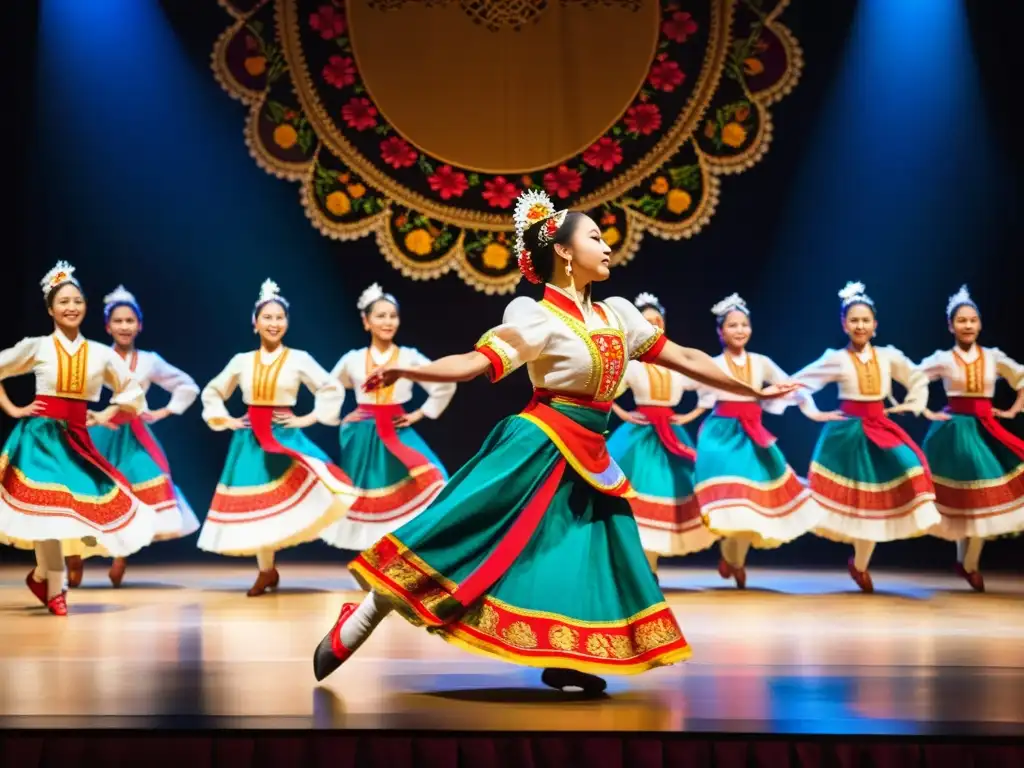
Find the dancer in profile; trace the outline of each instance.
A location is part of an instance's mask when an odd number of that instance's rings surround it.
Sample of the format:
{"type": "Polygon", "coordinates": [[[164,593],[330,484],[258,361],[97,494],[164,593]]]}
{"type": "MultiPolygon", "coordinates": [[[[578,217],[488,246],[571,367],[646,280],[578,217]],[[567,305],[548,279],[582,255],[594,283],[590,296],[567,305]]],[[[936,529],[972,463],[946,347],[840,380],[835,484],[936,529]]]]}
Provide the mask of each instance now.
{"type": "Polygon", "coordinates": [[[370,392],[405,378],[426,382],[467,381],[485,373],[496,382],[526,364],[535,390],[527,409],[498,423],[480,451],[452,479],[426,512],[366,550],[349,567],[370,592],[359,606],[348,602],[314,653],[314,675],[322,680],[352,655],[389,611],[396,609],[408,620],[455,644],[507,661],[546,668],[542,680],[556,689],[578,686],[591,693],[604,690],[604,680],[588,673],[637,673],[688,658],[689,647],[646,562],[629,498],[635,495],[622,471],[608,455],[603,433],[611,406],[630,358],[657,363],[702,382],[752,396],[771,397],[789,393],[791,385],[761,391],[727,376],[703,353],[673,345],[629,301],[617,298],[594,304],[591,283],[610,277],[610,251],[594,221],[581,212],[556,211],[545,194],[529,190],[520,196],[514,213],[520,269],[530,282],[545,283],[543,301],[519,296],[507,306],[503,324],[484,334],[473,351],[414,368],[386,367],[369,376],[364,386],[370,392]]]}
{"type": "MultiPolygon", "coordinates": [[[[636,411],[628,412],[615,403],[611,408],[624,422],[608,438],[608,451],[628,478],[637,495],[629,500],[651,570],[657,575],[657,561],[661,556],[680,556],[707,549],[718,538],[704,526],[694,491],[694,465],[696,454],[684,426],[695,418],[696,411],[683,414],[675,412],[686,391],[697,390],[696,382],[669,368],[638,360],[629,360],[621,390],[632,389],[636,411]]],[[[665,331],[665,310],[653,293],[641,293],[633,302],[643,317],[655,327],[665,331]]]]}
{"type": "Polygon", "coordinates": [[[344,419],[340,431],[340,467],[350,477],[359,496],[344,518],[327,529],[321,537],[325,542],[341,549],[361,551],[421,513],[444,487],[448,475],[441,462],[412,427],[423,418],[436,419],[444,412],[456,390],[452,383],[423,383],[429,397],[420,408],[409,412],[404,407],[412,398],[412,382],[404,378],[391,386],[367,393],[362,387],[370,373],[383,366],[415,367],[429,364],[429,360],[416,349],[395,345],[394,340],[400,324],[398,301],[375,283],[363,292],[357,303],[365,328],[371,335],[371,345],[345,353],[331,372],[332,378],[354,393],[358,407],[344,419]]]}
{"type": "Polygon", "coordinates": [[[259,339],[259,349],[234,355],[228,366],[202,390],[203,417],[212,430],[234,430],[225,466],[198,541],[199,549],[232,556],[256,556],[259,573],[247,596],[256,597],[279,586],[279,574],[275,566],[276,551],[314,540],[343,515],[356,496],[347,477],[301,430],[319,421],[337,426],[343,390],[307,352],[285,347],[282,341],[288,328],[290,306],[273,281],[267,279],[262,286],[252,317],[253,328],[259,339]],[[302,384],[315,394],[315,409],[304,417],[292,413],[302,384]],[[248,410],[244,418],[231,417],[225,404],[237,387],[248,410]]]}
{"type": "MultiPolygon", "coordinates": [[[[153,383],[171,394],[171,399],[165,407],[133,416],[121,411],[90,429],[90,436],[97,449],[130,482],[133,494],[156,511],[156,534],[153,541],[173,539],[190,535],[199,529],[199,523],[184,496],[173,482],[168,461],[160,444],[148,426],[172,415],[180,415],[191,406],[200,392],[192,378],[168,363],[158,353],[136,349],[135,341],[142,328],[143,313],[135,297],[122,286],[118,287],[104,298],[104,319],[107,332],[114,340],[113,349],[126,364],[145,393],[153,383]]],[[[83,574],[83,557],[76,555],[66,558],[69,587],[80,586],[83,574]]],[[[108,575],[113,587],[120,587],[124,578],[127,562],[125,557],[115,557],[108,575]]]]}
{"type": "Polygon", "coordinates": [[[940,525],[932,532],[957,544],[956,572],[976,591],[984,592],[984,581],[979,567],[984,540],[1024,530],[1024,441],[1006,430],[998,420],[1013,420],[1024,407],[1024,367],[997,348],[982,347],[977,341],[982,328],[980,310],[964,286],[949,299],[946,310],[947,325],[956,340],[953,349],[936,351],[919,365],[928,380],[942,380],[948,404],[945,412],[924,411],[933,423],[922,445],[933,474],[940,525]],[[1017,392],[1015,403],[1007,410],[994,409],[992,399],[998,378],[1003,378],[1017,392]]]}
{"type": "Polygon", "coordinates": [[[932,479],[923,452],[887,414],[905,412],[920,414],[927,404],[928,381],[924,373],[894,346],[877,347],[871,342],[878,328],[875,305],[862,283],[849,283],[840,293],[840,320],[850,342],[844,350],[827,350],[819,359],[795,375],[794,380],[814,392],[833,382],[839,387],[840,410],[832,415],[841,419],[825,424],[814,451],[808,479],[812,494],[824,511],[816,532],[830,539],[853,543],[854,555],[847,564],[850,575],[863,592],[874,591],[868,568],[876,543],[911,538],[924,534],[940,521],[932,479]],[[908,390],[903,403],[886,409],[893,380],[898,382],[908,390]]]}
{"type": "Polygon", "coordinates": [[[27,338],[0,353],[0,380],[31,372],[35,378],[35,401],[23,408],[15,407],[0,386],[0,405],[8,415],[19,420],[7,440],[0,458],[0,543],[35,551],[37,564],[25,580],[34,597],[57,616],[67,615],[64,554],[82,555],[92,553],[124,558],[151,543],[155,532],[156,512],[133,494],[130,483],[95,449],[87,429],[87,403],[98,402],[104,383],[113,390],[110,409],[91,415],[92,423],[102,423],[121,411],[133,416],[145,409],[145,394],[122,359],[107,346],[85,339],[79,330],[88,306],[71,264],[60,261],[41,281],[46,307],[55,324],[50,336],[27,338]]]}
{"type": "MultiPolygon", "coordinates": [[[[723,579],[732,578],[738,588],[745,589],[747,578],[745,565],[750,546],[761,549],[775,548],[813,529],[822,513],[807,489],[787,462],[774,437],[762,424],[762,410],[779,414],[788,402],[796,402],[811,419],[826,420],[834,417],[817,412],[812,400],[799,390],[790,398],[761,404],[749,395],[724,392],[702,387],[697,412],[712,411],[702,425],[697,441],[696,492],[705,524],[712,531],[722,537],[718,570],[723,579]]],[[[752,333],[750,312],[744,300],[735,292],[711,308],[723,351],[713,361],[734,378],[756,387],[784,382],[788,376],[769,357],[746,350],[752,333]]]]}

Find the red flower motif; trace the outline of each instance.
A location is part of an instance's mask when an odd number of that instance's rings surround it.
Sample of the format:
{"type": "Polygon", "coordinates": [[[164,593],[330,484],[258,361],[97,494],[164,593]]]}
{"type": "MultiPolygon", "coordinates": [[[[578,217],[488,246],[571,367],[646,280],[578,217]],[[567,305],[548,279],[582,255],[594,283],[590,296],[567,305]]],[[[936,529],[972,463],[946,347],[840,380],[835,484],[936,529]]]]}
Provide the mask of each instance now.
{"type": "Polygon", "coordinates": [[[396,136],[392,136],[382,141],[380,145],[381,155],[384,162],[396,169],[409,167],[415,164],[419,154],[410,146],[406,140],[396,136]]]}
{"type": "Polygon", "coordinates": [[[498,208],[507,208],[513,204],[517,194],[517,189],[515,185],[507,180],[504,176],[498,176],[491,180],[485,181],[482,196],[490,206],[498,208]]]}
{"type": "Polygon", "coordinates": [[[352,57],[343,57],[339,55],[332,55],[325,66],[322,73],[324,80],[329,84],[337,88],[341,88],[354,83],[356,71],[352,57]]]}
{"type": "Polygon", "coordinates": [[[345,17],[330,5],[321,5],[318,10],[310,14],[309,21],[310,26],[313,30],[318,31],[323,39],[328,40],[341,35],[345,30],[345,17]]]}
{"type": "Polygon", "coordinates": [[[460,197],[469,187],[466,176],[462,173],[453,169],[449,164],[438,167],[433,175],[429,176],[427,180],[432,190],[438,193],[442,199],[447,200],[453,197],[460,197]]]}
{"type": "Polygon", "coordinates": [[[689,12],[685,12],[677,11],[668,19],[663,22],[662,27],[662,33],[669,39],[677,43],[682,43],[686,41],[689,36],[697,32],[698,26],[689,12]]]}
{"type": "Polygon", "coordinates": [[[686,75],[675,61],[667,60],[656,62],[652,67],[648,76],[648,80],[655,89],[667,92],[671,92],[684,82],[686,75]]]}
{"type": "Polygon", "coordinates": [[[600,139],[586,150],[583,155],[584,162],[591,167],[598,168],[606,172],[612,171],[623,159],[622,149],[619,141],[606,136],[600,139]]]}
{"type": "Polygon", "coordinates": [[[553,195],[561,199],[565,199],[580,189],[582,184],[582,178],[579,172],[564,165],[560,165],[556,170],[547,172],[543,178],[543,184],[548,194],[553,195]]]}
{"type": "Polygon", "coordinates": [[[655,104],[649,103],[643,103],[633,106],[628,109],[624,118],[624,123],[629,131],[642,135],[649,135],[661,127],[662,119],[659,107],[655,104]]]}
{"type": "Polygon", "coordinates": [[[369,99],[362,97],[355,97],[342,107],[341,112],[343,118],[348,125],[355,130],[362,131],[376,126],[378,111],[369,99]]]}

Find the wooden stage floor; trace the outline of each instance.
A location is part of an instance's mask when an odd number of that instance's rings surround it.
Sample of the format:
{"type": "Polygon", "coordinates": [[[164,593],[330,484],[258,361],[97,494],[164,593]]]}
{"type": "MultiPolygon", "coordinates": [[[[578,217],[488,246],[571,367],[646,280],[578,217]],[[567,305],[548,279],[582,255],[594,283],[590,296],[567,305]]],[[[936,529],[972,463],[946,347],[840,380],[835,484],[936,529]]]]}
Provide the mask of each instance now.
{"type": "Polygon", "coordinates": [[[661,579],[695,654],[690,662],[636,677],[610,678],[607,698],[587,701],[546,689],[539,683],[539,672],[465,653],[391,615],[353,659],[320,687],[312,678],[311,652],[336,616],[342,597],[358,598],[354,583],[342,566],[283,565],[281,593],[250,600],[244,594],[255,575],[251,567],[129,567],[126,587],[110,590],[104,562],[89,562],[83,587],[71,593],[71,617],[51,618],[24,587],[25,568],[0,568],[0,726],[7,728],[321,728],[538,731],[632,731],[983,736],[1024,736],[1024,578],[990,576],[987,595],[973,594],[954,576],[875,572],[876,595],[861,595],[843,572],[750,571],[752,588],[742,593],[726,586],[711,570],[667,569],[661,579]]]}

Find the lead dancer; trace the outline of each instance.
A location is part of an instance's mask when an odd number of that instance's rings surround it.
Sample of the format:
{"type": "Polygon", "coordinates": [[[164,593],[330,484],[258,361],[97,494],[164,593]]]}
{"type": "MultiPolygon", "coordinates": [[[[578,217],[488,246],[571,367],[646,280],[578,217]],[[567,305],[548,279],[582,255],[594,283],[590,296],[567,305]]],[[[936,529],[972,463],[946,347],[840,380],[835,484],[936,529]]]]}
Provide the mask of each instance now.
{"type": "Polygon", "coordinates": [[[449,642],[507,661],[546,668],[542,681],[555,688],[578,686],[589,692],[604,690],[604,680],[585,673],[637,673],[686,659],[691,651],[648,566],[628,500],[635,492],[608,453],[602,432],[629,358],[654,362],[710,385],[753,396],[772,397],[788,393],[793,384],[761,391],[728,377],[705,354],[670,343],[629,301],[619,298],[592,304],[591,283],[610,277],[610,251],[594,221],[580,212],[556,211],[545,194],[529,190],[520,196],[514,213],[519,267],[529,282],[546,283],[542,302],[519,296],[506,307],[504,323],[483,336],[472,352],[443,358],[420,368],[381,368],[364,385],[371,391],[406,377],[418,381],[467,381],[485,373],[495,382],[526,364],[535,389],[533,399],[521,414],[504,419],[493,431],[478,454],[458,472],[424,514],[362,553],[350,566],[357,579],[372,590],[359,606],[348,602],[314,653],[314,672],[319,681],[335,670],[356,650],[391,609],[449,642]]]}
{"type": "Polygon", "coordinates": [[[84,339],[79,330],[88,306],[71,264],[61,261],[40,281],[48,311],[55,324],[51,336],[27,338],[0,353],[0,380],[26,373],[35,374],[35,401],[24,408],[14,408],[3,391],[0,401],[8,415],[20,419],[5,443],[0,460],[0,543],[35,550],[37,565],[25,580],[33,595],[56,616],[67,615],[63,553],[126,556],[151,543],[155,532],[155,512],[132,493],[130,483],[95,449],[87,429],[87,402],[98,402],[104,383],[113,390],[112,409],[92,416],[95,424],[122,410],[133,416],[145,408],[145,395],[126,365],[108,346],[84,339]]]}

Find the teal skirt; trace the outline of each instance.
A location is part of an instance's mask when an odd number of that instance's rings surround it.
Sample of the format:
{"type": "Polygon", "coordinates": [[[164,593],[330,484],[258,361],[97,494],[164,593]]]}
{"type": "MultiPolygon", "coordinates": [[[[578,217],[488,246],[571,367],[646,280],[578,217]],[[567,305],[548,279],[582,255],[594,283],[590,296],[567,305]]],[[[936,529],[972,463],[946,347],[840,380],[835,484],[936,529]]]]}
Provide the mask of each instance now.
{"type": "MultiPolygon", "coordinates": [[[[478,453],[450,481],[426,512],[359,555],[349,566],[358,580],[387,597],[405,618],[462,647],[523,665],[572,668],[583,672],[630,674],[682,660],[691,652],[648,566],[627,498],[602,493],[580,475],[543,427],[522,414],[500,421],[478,453]]],[[[592,408],[556,404],[551,408],[597,437],[605,430],[607,414],[592,408]]]]}
{"type": "Polygon", "coordinates": [[[108,471],[76,450],[65,422],[49,418],[33,417],[17,421],[0,454],[0,543],[31,550],[36,542],[55,539],[61,541],[65,555],[102,555],[127,556],[150,544],[154,534],[154,512],[130,492],[127,482],[120,482],[108,471]]]}
{"type": "Polygon", "coordinates": [[[332,491],[333,480],[328,456],[299,429],[283,427],[275,424],[271,433],[281,445],[302,454],[304,460],[300,462],[288,456],[264,451],[251,430],[245,429],[233,432],[227,458],[198,541],[199,549],[226,555],[242,556],[255,554],[262,550],[277,550],[314,540],[343,515],[347,506],[342,498],[332,491]]]}
{"type": "Polygon", "coordinates": [[[703,423],[697,440],[696,493],[706,525],[713,531],[723,536],[745,535],[758,548],[772,548],[795,539],[814,528],[821,514],[805,485],[788,464],[777,443],[760,446],[748,435],[739,419],[710,414],[703,423]]]}
{"type": "Polygon", "coordinates": [[[966,538],[988,538],[1016,534],[1024,528],[1024,462],[1015,453],[989,433],[976,417],[953,414],[948,421],[933,422],[922,445],[933,474],[937,507],[943,519],[936,533],[944,538],[955,540],[966,538]]]}
{"type": "Polygon", "coordinates": [[[448,475],[441,462],[421,437],[410,427],[397,429],[396,435],[402,446],[420,457],[410,468],[392,451],[380,436],[373,419],[342,424],[340,431],[340,467],[350,478],[358,496],[343,519],[326,530],[321,537],[327,543],[342,549],[360,551],[415,518],[429,505],[445,485],[448,475]]]}
{"type": "MultiPolygon", "coordinates": [[[[707,549],[718,538],[704,526],[694,490],[694,461],[667,450],[653,426],[623,423],[608,438],[608,451],[628,478],[637,495],[630,500],[644,549],[663,556],[683,555],[707,549]]],[[[672,432],[680,443],[692,449],[693,444],[684,428],[677,425],[670,425],[672,432]]]]}
{"type": "Polygon", "coordinates": [[[912,448],[904,443],[892,448],[881,448],[869,439],[859,418],[850,418],[844,421],[826,423],[819,437],[813,455],[808,480],[814,498],[822,508],[823,515],[815,533],[837,541],[865,540],[882,542],[916,537],[929,532],[941,520],[934,504],[934,487],[926,469],[912,448]]]}

